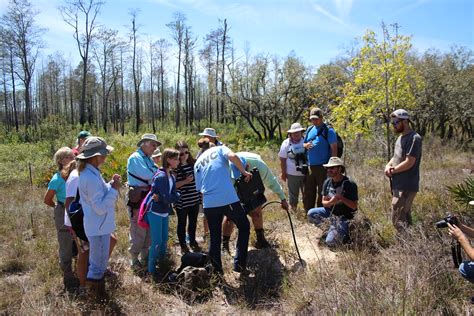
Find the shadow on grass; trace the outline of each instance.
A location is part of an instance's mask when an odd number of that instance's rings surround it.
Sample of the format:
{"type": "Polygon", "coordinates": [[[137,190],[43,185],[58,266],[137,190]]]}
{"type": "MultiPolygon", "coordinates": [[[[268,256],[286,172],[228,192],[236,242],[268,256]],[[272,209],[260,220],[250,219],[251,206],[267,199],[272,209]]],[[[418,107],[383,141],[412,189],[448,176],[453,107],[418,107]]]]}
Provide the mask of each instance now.
{"type": "Polygon", "coordinates": [[[285,268],[280,259],[276,250],[272,248],[258,250],[251,250],[248,254],[247,267],[249,272],[248,276],[241,275],[239,279],[240,283],[240,287],[225,286],[223,288],[226,300],[230,305],[237,304],[243,300],[250,309],[262,309],[274,305],[279,298],[282,287],[285,268]]]}

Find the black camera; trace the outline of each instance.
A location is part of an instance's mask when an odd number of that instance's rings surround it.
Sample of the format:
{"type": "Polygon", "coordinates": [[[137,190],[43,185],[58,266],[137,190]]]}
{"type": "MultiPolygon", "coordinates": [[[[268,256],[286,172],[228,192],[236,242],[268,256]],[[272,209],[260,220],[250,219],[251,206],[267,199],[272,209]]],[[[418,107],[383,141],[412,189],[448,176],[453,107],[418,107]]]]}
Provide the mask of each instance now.
{"type": "Polygon", "coordinates": [[[290,148],[292,149],[288,152],[289,156],[288,157],[293,159],[295,160],[296,170],[299,171],[305,175],[308,174],[309,168],[308,169],[307,157],[305,149],[301,146],[302,147],[298,147],[290,148]]]}
{"type": "Polygon", "coordinates": [[[458,222],[459,224],[457,217],[451,214],[448,214],[445,218],[435,223],[435,224],[437,228],[444,228],[448,227],[448,223],[452,225],[454,225],[458,226],[458,222]]]}

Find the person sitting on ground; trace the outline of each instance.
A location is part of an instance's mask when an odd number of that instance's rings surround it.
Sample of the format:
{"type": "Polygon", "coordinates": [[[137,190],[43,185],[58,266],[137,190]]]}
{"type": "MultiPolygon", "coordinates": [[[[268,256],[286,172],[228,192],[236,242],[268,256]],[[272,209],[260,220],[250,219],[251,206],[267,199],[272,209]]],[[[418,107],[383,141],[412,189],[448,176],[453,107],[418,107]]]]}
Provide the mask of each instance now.
{"type": "MultiPolygon", "coordinates": [[[[256,154],[248,152],[239,152],[235,154],[240,158],[245,170],[250,171],[255,168],[258,169],[262,182],[276,194],[277,194],[281,202],[281,207],[286,210],[288,210],[288,204],[286,200],[286,197],[280,184],[270,169],[260,156],[256,154]]],[[[255,230],[256,236],[255,248],[259,249],[271,247],[269,243],[266,239],[264,233],[262,208],[264,201],[258,205],[252,205],[252,209],[244,209],[251,218],[255,230]]],[[[230,253],[229,243],[233,228],[233,223],[226,217],[223,224],[223,249],[230,253]]],[[[238,179],[241,174],[237,167],[232,162],[231,167],[231,175],[234,180],[238,179]]]]}
{"type": "Polygon", "coordinates": [[[281,169],[281,179],[286,182],[287,180],[289,199],[289,203],[292,211],[296,211],[298,203],[300,190],[303,194],[305,175],[301,170],[297,170],[297,162],[295,158],[302,157],[305,161],[298,161],[299,167],[306,161],[306,156],[304,145],[303,131],[306,130],[298,123],[293,123],[288,131],[288,138],[283,141],[280,148],[279,154],[281,169]]]}
{"type": "Polygon", "coordinates": [[[82,146],[85,141],[87,137],[91,136],[91,133],[87,131],[82,131],[78,134],[77,139],[77,144],[72,150],[72,151],[75,157],[76,156],[80,153],[82,146]]]}
{"type": "Polygon", "coordinates": [[[186,242],[186,224],[189,219],[187,232],[189,239],[189,244],[193,250],[198,252],[201,250],[196,240],[196,234],[197,222],[201,200],[201,194],[196,190],[196,186],[194,178],[194,166],[195,160],[189,150],[188,144],[184,141],[178,141],[175,146],[175,149],[179,151],[179,156],[180,162],[176,171],[176,184],[177,190],[180,194],[180,199],[174,205],[178,217],[177,232],[182,254],[189,252],[189,249],[186,242]]]}
{"type": "Polygon", "coordinates": [[[331,157],[328,163],[323,166],[327,169],[328,176],[323,185],[322,199],[323,207],[319,207],[311,209],[307,212],[308,220],[315,225],[321,224],[324,218],[328,218],[331,223],[325,241],[329,247],[335,247],[349,240],[349,225],[348,221],[353,218],[358,206],[358,189],[356,183],[350,180],[345,174],[345,167],[343,161],[338,157],[331,157]]]}
{"type": "Polygon", "coordinates": [[[115,221],[115,205],[118,198],[121,185],[121,178],[118,174],[114,174],[110,182],[106,183],[101,174],[100,169],[109,153],[113,150],[113,147],[107,145],[104,139],[92,136],[87,138],[83,145],[81,153],[77,156],[78,162],[79,184],[78,184],[80,200],[84,215],[84,228],[89,244],[89,268],[87,273],[86,286],[91,290],[91,294],[97,298],[105,296],[105,284],[104,277],[108,264],[109,259],[111,235],[115,230],[116,226],[115,221]]]}
{"type": "Polygon", "coordinates": [[[203,145],[200,147],[204,150],[202,154],[197,160],[194,166],[194,173],[197,191],[202,192],[204,212],[209,224],[210,236],[210,243],[209,254],[213,268],[213,272],[219,274],[223,273],[221,258],[221,247],[222,225],[223,217],[227,216],[235,223],[239,231],[237,243],[237,250],[234,259],[233,271],[240,273],[246,270],[250,224],[240,202],[232,182],[229,169],[229,161],[233,162],[248,182],[252,175],[245,170],[238,156],[225,146],[208,147],[203,145]]]}
{"type": "Polygon", "coordinates": [[[152,156],[151,156],[154,163],[156,167],[160,168],[161,158],[162,154],[159,148],[153,152],[152,156]]]}
{"type": "Polygon", "coordinates": [[[54,220],[59,248],[59,260],[63,275],[64,284],[67,288],[71,280],[75,277],[72,268],[72,259],[73,255],[72,250],[73,241],[70,233],[64,222],[64,216],[65,208],[64,204],[66,196],[66,184],[65,180],[61,175],[62,170],[72,161],[74,160],[74,155],[72,151],[69,147],[61,147],[54,155],[54,160],[57,166],[58,170],[53,176],[49,182],[47,191],[44,197],[44,203],[54,209],[54,220]],[[56,198],[56,202],[54,201],[54,197],[56,198]]]}

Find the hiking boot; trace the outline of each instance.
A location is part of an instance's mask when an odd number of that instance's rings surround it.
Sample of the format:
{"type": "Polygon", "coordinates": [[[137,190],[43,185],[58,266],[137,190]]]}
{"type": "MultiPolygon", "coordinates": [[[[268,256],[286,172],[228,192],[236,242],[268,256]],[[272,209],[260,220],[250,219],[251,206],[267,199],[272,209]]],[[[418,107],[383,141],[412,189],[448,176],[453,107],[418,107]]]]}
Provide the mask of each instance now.
{"type": "Polygon", "coordinates": [[[259,239],[255,242],[254,247],[257,249],[271,248],[271,246],[269,242],[264,238],[263,239],[259,239]]]}
{"type": "Polygon", "coordinates": [[[183,255],[189,253],[190,251],[187,245],[186,244],[182,244],[180,245],[181,251],[181,255],[183,255]]]}
{"type": "Polygon", "coordinates": [[[196,242],[198,241],[193,240],[195,241],[191,241],[190,244],[190,246],[194,253],[195,252],[201,252],[201,249],[198,243],[196,242]]]}
{"type": "Polygon", "coordinates": [[[95,300],[98,298],[99,294],[99,284],[100,280],[87,279],[86,282],[86,286],[88,294],[88,296],[91,300],[95,300]]]}
{"type": "Polygon", "coordinates": [[[264,229],[257,229],[259,230],[255,230],[256,234],[257,240],[254,245],[256,249],[270,248],[271,246],[266,239],[264,233],[264,229]]]}

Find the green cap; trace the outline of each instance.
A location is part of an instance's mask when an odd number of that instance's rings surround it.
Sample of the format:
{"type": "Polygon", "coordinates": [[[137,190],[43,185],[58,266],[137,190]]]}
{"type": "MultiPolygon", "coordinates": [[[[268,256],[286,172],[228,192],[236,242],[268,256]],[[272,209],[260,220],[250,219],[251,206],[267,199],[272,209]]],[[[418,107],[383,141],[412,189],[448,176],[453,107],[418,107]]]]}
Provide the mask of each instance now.
{"type": "Polygon", "coordinates": [[[78,134],[77,138],[79,139],[86,138],[92,135],[89,131],[84,131],[86,130],[82,131],[78,134]]]}

